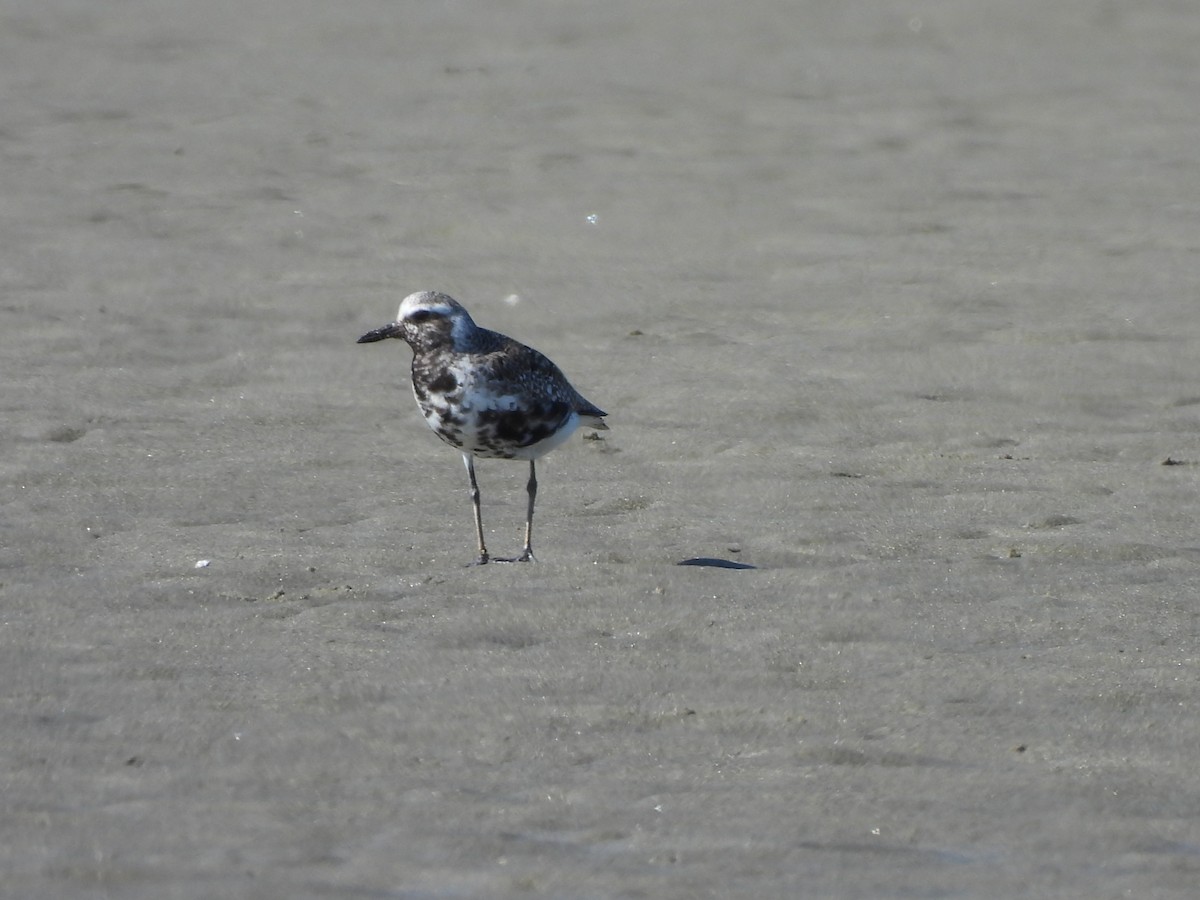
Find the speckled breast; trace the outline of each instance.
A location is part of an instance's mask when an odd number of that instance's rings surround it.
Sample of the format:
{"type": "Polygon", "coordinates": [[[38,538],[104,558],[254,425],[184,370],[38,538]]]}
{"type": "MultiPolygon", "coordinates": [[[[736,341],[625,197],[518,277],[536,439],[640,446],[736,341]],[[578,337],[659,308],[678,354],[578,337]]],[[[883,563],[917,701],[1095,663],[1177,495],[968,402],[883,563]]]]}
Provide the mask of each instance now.
{"type": "Polygon", "coordinates": [[[525,459],[535,458],[565,440],[578,421],[567,402],[547,397],[530,397],[516,390],[508,391],[478,377],[478,373],[447,360],[429,360],[420,366],[414,366],[413,379],[414,395],[429,426],[445,442],[465,452],[484,458],[525,459]]]}

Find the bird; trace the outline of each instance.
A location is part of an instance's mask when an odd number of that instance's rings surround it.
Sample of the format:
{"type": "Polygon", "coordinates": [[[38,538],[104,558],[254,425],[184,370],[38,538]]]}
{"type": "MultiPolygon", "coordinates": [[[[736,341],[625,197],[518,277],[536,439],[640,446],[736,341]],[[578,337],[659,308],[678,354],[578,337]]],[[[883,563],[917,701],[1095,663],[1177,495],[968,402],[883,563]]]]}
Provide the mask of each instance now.
{"type": "Polygon", "coordinates": [[[436,291],[419,291],[408,296],[401,302],[395,321],[361,335],[356,343],[372,343],[394,338],[404,340],[412,350],[411,378],[414,396],[427,423],[440,439],[461,451],[469,480],[478,554],[472,565],[500,562],[532,562],[532,526],[537,489],[536,460],[563,444],[581,426],[606,431],[605,412],[582,396],[550,359],[536,350],[502,334],[478,326],[465,308],[450,296],[436,291]],[[529,461],[528,498],[523,550],[518,557],[492,558],[487,550],[483,533],[480,494],[473,461],[477,458],[525,460],[529,461]]]}

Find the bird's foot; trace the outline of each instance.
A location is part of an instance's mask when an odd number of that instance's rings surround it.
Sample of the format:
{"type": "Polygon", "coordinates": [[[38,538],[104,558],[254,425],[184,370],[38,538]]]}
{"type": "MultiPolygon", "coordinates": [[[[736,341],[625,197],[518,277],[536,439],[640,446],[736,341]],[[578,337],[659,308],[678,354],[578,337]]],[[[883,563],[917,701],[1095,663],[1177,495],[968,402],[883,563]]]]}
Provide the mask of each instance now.
{"type": "Polygon", "coordinates": [[[533,561],[537,562],[530,547],[526,547],[520,556],[516,557],[502,558],[498,558],[493,561],[497,562],[513,563],[533,561]]]}

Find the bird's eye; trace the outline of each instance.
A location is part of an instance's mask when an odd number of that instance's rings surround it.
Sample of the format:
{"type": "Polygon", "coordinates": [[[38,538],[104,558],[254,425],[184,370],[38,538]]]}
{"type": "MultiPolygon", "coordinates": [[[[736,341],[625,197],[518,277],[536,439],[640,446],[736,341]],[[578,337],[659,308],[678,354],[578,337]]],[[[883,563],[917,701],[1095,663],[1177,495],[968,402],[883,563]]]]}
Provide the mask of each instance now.
{"type": "Polygon", "coordinates": [[[417,324],[428,321],[434,317],[436,314],[429,310],[416,310],[407,317],[407,321],[417,324]]]}

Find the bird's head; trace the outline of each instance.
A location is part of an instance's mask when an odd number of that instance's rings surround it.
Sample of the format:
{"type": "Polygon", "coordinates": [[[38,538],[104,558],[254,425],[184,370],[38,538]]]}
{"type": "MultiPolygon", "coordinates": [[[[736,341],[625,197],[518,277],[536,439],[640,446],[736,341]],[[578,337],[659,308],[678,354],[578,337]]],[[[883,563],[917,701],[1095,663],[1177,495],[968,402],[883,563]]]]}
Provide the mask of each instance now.
{"type": "Polygon", "coordinates": [[[467,311],[457,301],[445,294],[431,291],[424,291],[409,295],[402,301],[395,321],[365,334],[358,339],[358,343],[375,342],[389,338],[399,338],[404,340],[417,352],[445,346],[458,346],[464,344],[476,326],[467,311]]]}

